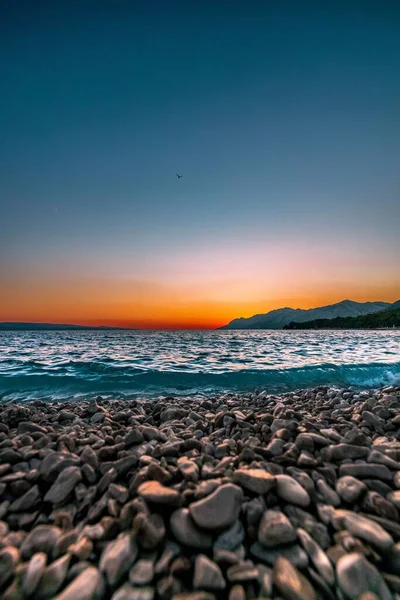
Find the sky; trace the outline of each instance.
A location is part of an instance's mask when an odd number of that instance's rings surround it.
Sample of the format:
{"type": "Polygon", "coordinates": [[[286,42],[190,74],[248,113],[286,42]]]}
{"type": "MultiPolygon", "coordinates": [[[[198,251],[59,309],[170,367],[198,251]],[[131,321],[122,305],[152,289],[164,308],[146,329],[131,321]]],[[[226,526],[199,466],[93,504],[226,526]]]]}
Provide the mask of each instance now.
{"type": "Polygon", "coordinates": [[[0,0],[0,321],[36,321],[118,325],[145,328],[215,328],[238,316],[248,316],[284,306],[307,308],[346,299],[394,301],[400,298],[400,3],[395,0],[297,1],[281,0],[194,0],[178,1],[0,0]]]}

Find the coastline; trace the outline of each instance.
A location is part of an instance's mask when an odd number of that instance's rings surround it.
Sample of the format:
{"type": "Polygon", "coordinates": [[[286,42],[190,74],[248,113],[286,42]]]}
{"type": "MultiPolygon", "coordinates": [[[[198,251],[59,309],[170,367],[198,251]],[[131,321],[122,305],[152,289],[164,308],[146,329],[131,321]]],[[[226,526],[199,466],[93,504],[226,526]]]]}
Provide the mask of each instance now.
{"type": "Polygon", "coordinates": [[[36,402],[0,404],[0,594],[3,599],[20,598],[74,600],[110,598],[117,600],[194,600],[272,598],[339,598],[379,598],[395,599],[400,590],[400,386],[361,390],[320,387],[279,394],[233,393],[204,398],[167,397],[126,401],[101,399],[68,403],[36,402]]]}

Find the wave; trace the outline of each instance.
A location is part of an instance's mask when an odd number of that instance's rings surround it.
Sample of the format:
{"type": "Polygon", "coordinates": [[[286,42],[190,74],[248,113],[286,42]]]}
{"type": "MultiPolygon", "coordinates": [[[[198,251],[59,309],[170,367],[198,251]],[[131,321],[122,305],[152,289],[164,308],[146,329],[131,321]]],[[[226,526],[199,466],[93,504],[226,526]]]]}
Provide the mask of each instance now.
{"type": "Polygon", "coordinates": [[[350,386],[371,388],[400,383],[400,362],[343,364],[339,365],[328,363],[292,368],[242,369],[217,372],[145,369],[121,364],[111,364],[102,362],[66,361],[56,367],[46,368],[42,363],[30,362],[0,375],[0,400],[7,401],[15,399],[76,399],[98,395],[117,398],[125,398],[138,396],[210,394],[229,391],[242,392],[265,389],[268,393],[272,393],[322,385],[337,386],[350,386]]]}

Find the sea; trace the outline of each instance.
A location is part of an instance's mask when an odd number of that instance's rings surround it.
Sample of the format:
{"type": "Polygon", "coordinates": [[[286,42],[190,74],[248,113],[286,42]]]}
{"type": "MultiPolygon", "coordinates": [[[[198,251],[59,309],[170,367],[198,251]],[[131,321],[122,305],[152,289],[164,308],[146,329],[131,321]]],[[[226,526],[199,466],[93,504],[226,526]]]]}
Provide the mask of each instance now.
{"type": "Polygon", "coordinates": [[[35,399],[73,401],[95,397],[123,399],[183,395],[199,395],[210,396],[227,392],[263,391],[277,393],[321,385],[366,388],[400,384],[400,330],[349,331],[143,331],[92,330],[88,331],[42,331],[0,332],[0,402],[18,401],[23,402],[35,399]]]}

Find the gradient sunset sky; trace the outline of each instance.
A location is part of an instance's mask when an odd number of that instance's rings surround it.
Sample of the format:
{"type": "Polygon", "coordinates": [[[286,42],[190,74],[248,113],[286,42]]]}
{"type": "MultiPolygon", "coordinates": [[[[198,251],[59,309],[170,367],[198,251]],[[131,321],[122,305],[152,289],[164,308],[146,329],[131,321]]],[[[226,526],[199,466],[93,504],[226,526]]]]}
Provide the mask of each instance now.
{"type": "Polygon", "coordinates": [[[346,299],[396,301],[400,296],[400,1],[217,0],[155,1],[0,0],[0,321],[35,321],[125,325],[151,328],[214,327],[240,316],[248,316],[283,306],[307,308],[346,299]]]}

